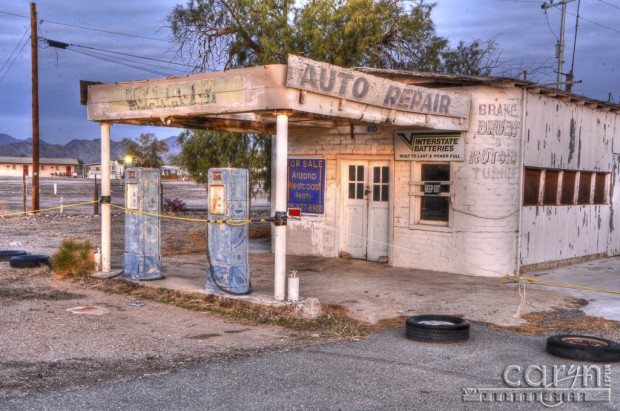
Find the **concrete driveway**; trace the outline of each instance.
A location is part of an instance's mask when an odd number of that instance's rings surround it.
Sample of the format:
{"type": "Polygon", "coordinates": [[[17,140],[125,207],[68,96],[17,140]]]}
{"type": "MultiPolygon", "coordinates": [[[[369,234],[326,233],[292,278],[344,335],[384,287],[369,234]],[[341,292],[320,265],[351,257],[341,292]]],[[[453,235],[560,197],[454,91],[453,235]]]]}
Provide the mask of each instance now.
{"type": "Polygon", "coordinates": [[[601,317],[610,320],[620,321],[620,257],[611,257],[553,269],[540,271],[523,275],[534,279],[574,286],[598,289],[594,290],[547,285],[533,284],[532,288],[539,289],[556,290],[564,294],[580,299],[585,300],[589,303],[580,309],[588,316],[601,317]]]}
{"type": "MultiPolygon", "coordinates": [[[[351,317],[371,323],[376,323],[382,320],[419,314],[444,314],[461,316],[469,320],[506,326],[524,324],[521,315],[528,313],[580,307],[584,304],[580,299],[595,298],[564,288],[549,287],[525,283],[525,289],[520,289],[517,281],[498,278],[480,277],[392,267],[386,264],[351,259],[298,256],[287,256],[287,269],[296,269],[300,278],[300,299],[317,298],[323,303],[334,304],[346,307],[351,317]]],[[[166,279],[147,282],[153,286],[199,292],[204,292],[206,271],[206,256],[202,254],[164,256],[164,273],[166,279]]],[[[250,255],[250,266],[253,291],[251,295],[239,298],[268,304],[273,303],[273,256],[269,251],[269,243],[252,240],[250,255]]],[[[620,290],[620,264],[620,259],[611,259],[619,269],[596,270],[608,260],[587,263],[591,272],[598,273],[598,277],[589,279],[591,283],[620,290]]],[[[560,279],[564,282],[571,282],[583,271],[582,267],[563,275],[567,269],[548,270],[543,273],[531,273],[527,276],[560,279]]],[[[617,295],[609,298],[619,300],[617,295]]]]}

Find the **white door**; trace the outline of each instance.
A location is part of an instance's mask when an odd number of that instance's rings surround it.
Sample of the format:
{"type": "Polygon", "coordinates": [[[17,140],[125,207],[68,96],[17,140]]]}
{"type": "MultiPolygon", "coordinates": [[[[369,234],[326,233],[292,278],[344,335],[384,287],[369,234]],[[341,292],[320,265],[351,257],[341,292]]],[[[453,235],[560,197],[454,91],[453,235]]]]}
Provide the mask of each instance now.
{"type": "Polygon", "coordinates": [[[367,259],[371,261],[387,262],[388,252],[389,212],[389,173],[389,161],[348,161],[343,163],[342,173],[344,206],[343,231],[341,251],[349,254],[354,258],[367,259]]]}

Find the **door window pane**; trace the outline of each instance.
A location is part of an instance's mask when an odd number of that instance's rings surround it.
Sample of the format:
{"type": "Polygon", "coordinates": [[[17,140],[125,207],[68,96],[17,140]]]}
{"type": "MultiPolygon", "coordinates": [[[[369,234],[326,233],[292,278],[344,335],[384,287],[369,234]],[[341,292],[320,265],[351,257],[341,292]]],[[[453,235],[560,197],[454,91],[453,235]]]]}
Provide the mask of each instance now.
{"type": "Polygon", "coordinates": [[[359,182],[363,182],[364,180],[364,166],[360,165],[358,165],[357,168],[357,181],[359,182]]]}
{"type": "Polygon", "coordinates": [[[357,187],[356,198],[359,199],[363,199],[364,197],[364,187],[363,183],[357,183],[357,187]]]}
{"type": "Polygon", "coordinates": [[[348,170],[349,178],[349,185],[348,194],[350,199],[364,199],[364,165],[350,165],[348,170]]]}
{"type": "Polygon", "coordinates": [[[388,201],[389,193],[389,167],[381,166],[374,166],[373,169],[373,201],[384,201],[382,202],[388,201]]]}

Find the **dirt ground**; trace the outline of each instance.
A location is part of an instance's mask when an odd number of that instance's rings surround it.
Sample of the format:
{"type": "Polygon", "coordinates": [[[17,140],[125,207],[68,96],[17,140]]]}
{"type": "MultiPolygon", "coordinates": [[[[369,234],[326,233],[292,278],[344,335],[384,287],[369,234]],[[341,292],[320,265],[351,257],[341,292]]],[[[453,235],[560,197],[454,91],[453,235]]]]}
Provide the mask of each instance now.
{"type": "MultiPolygon", "coordinates": [[[[165,373],[175,368],[233,355],[248,355],[266,350],[286,349],[301,344],[304,336],[281,327],[256,326],[244,321],[233,321],[215,314],[187,310],[151,301],[144,302],[144,306],[131,306],[137,300],[130,295],[108,294],[92,289],[89,285],[55,280],[48,269],[13,269],[7,261],[0,263],[0,398],[103,382],[111,382],[156,373],[165,373]]],[[[97,246],[100,242],[100,216],[93,214],[93,204],[38,214],[0,217],[0,250],[24,250],[30,253],[52,255],[65,237],[90,240],[97,246]]],[[[41,208],[55,207],[65,205],[89,201],[92,197],[93,181],[73,179],[41,179],[41,208]],[[53,195],[53,184],[56,184],[57,195],[53,195]]],[[[162,220],[162,231],[165,253],[183,252],[196,248],[204,250],[206,226],[199,223],[162,220]]],[[[183,215],[206,219],[204,188],[191,182],[164,182],[164,197],[181,198],[191,211],[183,215]]],[[[22,179],[0,178],[0,215],[22,211],[22,179]]],[[[124,247],[123,211],[113,211],[112,264],[121,264],[124,247]]],[[[112,193],[113,203],[122,204],[122,186],[114,183],[112,193]]],[[[263,215],[268,208],[257,206],[256,215],[263,215]]],[[[264,228],[256,228],[252,235],[264,235],[264,228]]]]}

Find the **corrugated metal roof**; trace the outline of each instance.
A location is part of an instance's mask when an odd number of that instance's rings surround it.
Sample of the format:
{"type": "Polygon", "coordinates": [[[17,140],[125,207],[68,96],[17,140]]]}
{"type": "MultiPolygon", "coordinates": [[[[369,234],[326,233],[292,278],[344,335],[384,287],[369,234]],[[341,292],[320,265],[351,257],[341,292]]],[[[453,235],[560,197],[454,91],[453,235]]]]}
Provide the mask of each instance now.
{"type": "Polygon", "coordinates": [[[484,85],[498,87],[517,87],[524,88],[532,92],[579,104],[584,104],[594,108],[605,110],[620,111],[620,104],[587,97],[561,90],[549,85],[542,85],[531,81],[504,77],[461,75],[427,72],[418,72],[410,71],[359,67],[354,70],[369,74],[426,87],[439,87],[484,85]]]}
{"type": "MultiPolygon", "coordinates": [[[[39,158],[39,165],[78,165],[79,163],[77,159],[73,158],[39,158]]],[[[32,164],[32,157],[0,157],[0,164],[32,164]]]]}

